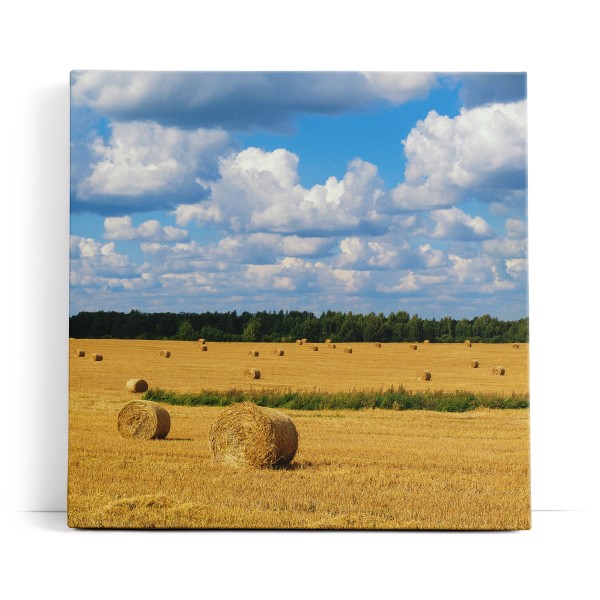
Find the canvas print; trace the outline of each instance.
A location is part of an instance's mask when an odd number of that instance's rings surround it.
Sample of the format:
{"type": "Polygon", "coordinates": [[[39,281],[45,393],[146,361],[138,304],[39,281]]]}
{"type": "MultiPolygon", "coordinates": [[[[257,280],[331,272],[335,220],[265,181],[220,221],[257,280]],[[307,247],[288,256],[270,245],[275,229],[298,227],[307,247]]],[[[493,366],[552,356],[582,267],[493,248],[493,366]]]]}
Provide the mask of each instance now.
{"type": "Polygon", "coordinates": [[[527,232],[527,106],[525,73],[335,72],[141,72],[84,70],[71,72],[71,188],[68,525],[75,528],[387,530],[517,530],[530,528],[529,367],[527,232]]]}

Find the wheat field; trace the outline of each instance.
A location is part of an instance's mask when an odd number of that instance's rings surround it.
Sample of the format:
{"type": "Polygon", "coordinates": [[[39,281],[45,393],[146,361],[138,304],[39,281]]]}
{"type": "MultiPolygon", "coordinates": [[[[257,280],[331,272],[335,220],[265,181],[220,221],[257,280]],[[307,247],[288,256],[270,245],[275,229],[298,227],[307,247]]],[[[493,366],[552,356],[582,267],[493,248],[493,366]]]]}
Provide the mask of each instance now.
{"type": "Polygon", "coordinates": [[[403,385],[406,389],[461,390],[507,394],[528,392],[528,345],[515,349],[509,344],[419,344],[415,351],[406,344],[350,344],[352,355],[319,343],[318,353],[294,344],[207,343],[209,349],[202,353],[197,342],[106,340],[71,340],[70,365],[68,522],[72,527],[146,528],[447,529],[527,529],[530,525],[529,470],[529,410],[479,410],[463,413],[376,410],[284,411],[293,418],[300,436],[299,450],[289,469],[269,470],[237,469],[213,462],[208,445],[208,429],[221,413],[222,408],[166,406],[171,415],[171,430],[165,440],[133,441],[119,436],[116,417],[123,405],[135,396],[124,389],[127,379],[143,378],[153,387],[185,392],[212,389],[292,388],[342,391],[403,385]],[[259,367],[262,379],[250,381],[243,378],[244,368],[259,367]],[[417,381],[416,372],[425,369],[432,373],[431,381],[417,381]],[[493,365],[505,366],[505,376],[492,375],[493,365]],[[94,352],[103,354],[103,362],[92,362],[88,356],[94,352]],[[86,357],[75,357],[77,348],[86,350],[86,357]],[[469,368],[472,359],[479,360],[479,369],[469,368]],[[275,348],[284,348],[285,356],[275,356],[275,348]],[[248,356],[249,349],[259,350],[259,357],[248,356]],[[172,351],[169,358],[159,356],[163,349],[172,351]]]}

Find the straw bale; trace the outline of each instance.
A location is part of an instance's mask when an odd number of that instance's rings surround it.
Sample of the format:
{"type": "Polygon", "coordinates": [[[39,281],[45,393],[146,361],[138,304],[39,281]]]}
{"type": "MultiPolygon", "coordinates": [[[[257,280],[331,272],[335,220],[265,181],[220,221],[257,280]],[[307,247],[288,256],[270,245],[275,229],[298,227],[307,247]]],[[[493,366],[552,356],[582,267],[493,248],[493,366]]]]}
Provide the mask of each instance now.
{"type": "Polygon", "coordinates": [[[520,345],[517,343],[513,343],[512,346],[512,348],[517,349],[519,349],[520,345]]]}
{"type": "Polygon", "coordinates": [[[492,373],[495,374],[500,375],[504,375],[505,373],[505,368],[501,366],[497,365],[492,368],[492,373]]]}
{"type": "Polygon", "coordinates": [[[325,341],[326,344],[330,344],[331,343],[331,339],[327,338],[325,341]]]}
{"type": "Polygon", "coordinates": [[[410,344],[409,347],[412,350],[416,350],[417,348],[417,344],[410,344]]]}
{"type": "Polygon", "coordinates": [[[374,346],[378,348],[381,348],[381,344],[380,342],[376,342],[375,344],[374,342],[374,346]]]}
{"type": "Polygon", "coordinates": [[[431,380],[431,373],[426,370],[422,370],[417,372],[417,379],[423,381],[427,381],[431,380]]]}
{"type": "Polygon", "coordinates": [[[259,355],[259,351],[255,350],[250,350],[248,354],[253,357],[258,357],[259,355]]]}
{"type": "Polygon", "coordinates": [[[83,350],[78,350],[75,352],[75,356],[80,357],[85,357],[85,351],[83,350]]]}
{"type": "Polygon", "coordinates": [[[249,368],[244,371],[244,374],[245,378],[250,379],[260,379],[261,375],[260,370],[253,368],[249,368]]]}
{"type": "Polygon", "coordinates": [[[430,342],[431,341],[427,339],[422,342],[425,344],[429,344],[430,342]]]}
{"type": "Polygon", "coordinates": [[[142,401],[133,401],[126,404],[121,410],[118,416],[118,430],[125,438],[133,438],[146,440],[155,439],[162,439],[166,437],[169,432],[171,422],[169,413],[166,409],[154,403],[142,401]]]}
{"type": "Polygon", "coordinates": [[[469,340],[465,340],[464,344],[468,347],[471,347],[472,345],[472,344],[469,340]]]}
{"type": "Polygon", "coordinates": [[[476,360],[472,360],[470,363],[470,367],[473,368],[478,368],[479,366],[479,362],[476,360]]]}
{"type": "Polygon", "coordinates": [[[275,351],[274,349],[274,354],[277,356],[284,356],[284,350],[282,349],[276,349],[275,351]]]}
{"type": "Polygon", "coordinates": [[[203,351],[204,352],[208,350],[208,349],[207,345],[203,344],[200,347],[200,351],[203,351]]]}
{"type": "Polygon", "coordinates": [[[95,353],[91,355],[91,361],[93,362],[98,361],[102,361],[103,359],[103,355],[99,353],[95,353]]]}
{"type": "Polygon", "coordinates": [[[160,352],[160,356],[162,357],[169,358],[171,354],[171,352],[167,350],[161,350],[160,352]]]}
{"type": "Polygon", "coordinates": [[[204,338],[200,338],[199,340],[198,338],[198,343],[202,345],[204,345],[206,341],[204,338]]]}
{"type": "Polygon", "coordinates": [[[312,351],[318,351],[318,346],[314,345],[311,345],[309,349],[312,351]]]}
{"type": "Polygon", "coordinates": [[[126,390],[133,393],[140,393],[148,391],[148,384],[145,380],[141,379],[129,379],[126,384],[126,390]]]}
{"type": "Polygon", "coordinates": [[[333,349],[337,349],[335,348],[337,347],[335,343],[332,343],[328,344],[328,347],[333,349]]]}
{"type": "Polygon", "coordinates": [[[235,466],[248,466],[258,468],[269,468],[287,465],[293,460],[298,448],[298,433],[292,419],[278,410],[258,406],[248,401],[228,407],[210,428],[209,435],[209,446],[216,461],[235,466]]]}
{"type": "Polygon", "coordinates": [[[298,345],[303,345],[303,341],[300,339],[299,339],[294,342],[298,345]]]}
{"type": "Polygon", "coordinates": [[[304,338],[301,340],[303,344],[306,344],[308,341],[308,339],[306,338],[304,338]]]}
{"type": "Polygon", "coordinates": [[[344,349],[344,353],[352,353],[353,351],[353,349],[349,347],[345,347],[344,349]]]}

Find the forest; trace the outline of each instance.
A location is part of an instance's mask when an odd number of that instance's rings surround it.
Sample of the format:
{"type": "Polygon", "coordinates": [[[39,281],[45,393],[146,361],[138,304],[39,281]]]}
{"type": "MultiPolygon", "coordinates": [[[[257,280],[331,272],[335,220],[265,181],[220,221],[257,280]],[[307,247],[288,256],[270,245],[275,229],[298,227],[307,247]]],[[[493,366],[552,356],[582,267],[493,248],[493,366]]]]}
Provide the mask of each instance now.
{"type": "Polygon", "coordinates": [[[109,311],[81,312],[69,318],[70,338],[96,338],[175,340],[196,340],[200,338],[216,342],[290,342],[304,338],[320,343],[328,338],[335,342],[432,342],[449,343],[466,341],[492,343],[529,342],[529,317],[513,321],[503,321],[486,314],[470,319],[455,319],[449,316],[438,319],[427,319],[401,311],[388,314],[355,314],[351,312],[326,311],[319,316],[307,311],[235,312],[172,313],[168,312],[148,313],[132,310],[127,313],[109,311]]]}

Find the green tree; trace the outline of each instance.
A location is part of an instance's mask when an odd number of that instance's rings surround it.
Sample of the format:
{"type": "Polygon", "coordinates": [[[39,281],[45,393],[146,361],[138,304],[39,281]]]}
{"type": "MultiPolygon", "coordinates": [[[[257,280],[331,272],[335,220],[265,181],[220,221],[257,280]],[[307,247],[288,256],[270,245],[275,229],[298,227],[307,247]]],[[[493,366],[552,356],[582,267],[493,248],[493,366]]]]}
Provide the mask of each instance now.
{"type": "Polygon", "coordinates": [[[174,337],[178,340],[191,341],[198,339],[198,332],[194,329],[192,325],[188,320],[185,320],[180,323],[176,336],[174,337]]]}

